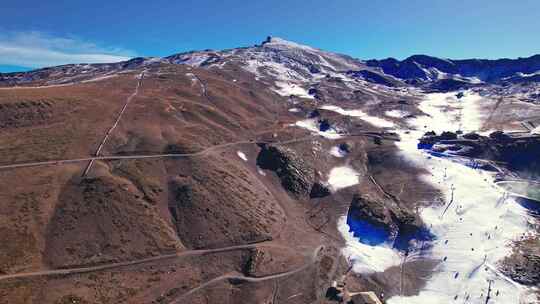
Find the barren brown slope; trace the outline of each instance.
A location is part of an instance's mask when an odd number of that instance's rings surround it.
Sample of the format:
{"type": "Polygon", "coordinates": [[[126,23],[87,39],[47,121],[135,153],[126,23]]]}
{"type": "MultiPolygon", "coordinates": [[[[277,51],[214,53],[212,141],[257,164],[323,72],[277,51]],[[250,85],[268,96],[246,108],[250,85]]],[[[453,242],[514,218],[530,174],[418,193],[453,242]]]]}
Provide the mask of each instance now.
{"type": "MultiPolygon", "coordinates": [[[[0,235],[9,253],[0,258],[3,273],[37,272],[44,275],[0,281],[0,302],[19,303],[148,303],[181,301],[184,294],[188,303],[259,303],[264,301],[299,303],[323,301],[326,288],[347,269],[339,250],[344,243],[336,228],[338,219],[346,214],[353,194],[362,191],[384,196],[380,188],[372,185],[368,175],[380,176],[385,191],[411,198],[403,200],[404,208],[415,208],[417,198],[392,185],[416,174],[412,169],[393,176],[385,173],[394,167],[369,162],[369,151],[388,151],[387,158],[393,157],[392,142],[382,139],[374,142],[373,136],[352,136],[337,140],[325,139],[291,125],[298,120],[304,119],[321,104],[345,104],[363,107],[382,100],[388,109],[400,106],[399,98],[367,90],[353,90],[338,80],[324,80],[317,99],[303,99],[293,96],[281,96],[270,90],[266,80],[259,80],[232,62],[221,67],[197,68],[183,65],[157,64],[109,79],[57,87],[26,89],[1,89],[0,94],[20,100],[42,96],[78,98],[79,103],[43,115],[42,110],[23,115],[32,125],[12,123],[3,135],[5,142],[14,135],[22,143],[3,153],[10,157],[4,163],[32,162],[47,159],[65,160],[92,156],[137,84],[136,76],[144,72],[145,76],[140,87],[102,149],[102,155],[125,155],[134,158],[96,161],[86,176],[81,177],[87,162],[51,164],[27,168],[5,168],[0,171],[1,196],[0,235]],[[360,185],[334,193],[321,192],[313,197],[306,192],[298,196],[285,187],[277,172],[258,168],[261,148],[257,141],[284,147],[297,156],[290,160],[299,163],[289,167],[310,166],[313,177],[305,181],[310,191],[315,182],[326,182],[330,168],[342,165],[354,167],[362,176],[360,185]],[[222,253],[214,252],[191,258],[171,258],[171,253],[195,249],[222,248],[251,243],[251,249],[239,248],[222,253]],[[134,263],[80,274],[46,275],[49,269],[114,265],[120,261],[134,263]],[[352,150],[345,158],[339,159],[327,153],[331,148],[346,142],[352,150]],[[312,264],[298,272],[288,272],[304,265],[305,258],[321,245],[325,245],[312,264]],[[137,155],[171,153],[200,153],[137,160],[137,155]],[[230,272],[236,277],[270,277],[266,280],[249,282],[231,279],[230,272]],[[301,110],[295,113],[287,111],[294,106],[301,110]],[[239,157],[238,152],[245,153],[246,161],[239,157]],[[57,136],[64,141],[50,143],[57,136]],[[158,258],[135,263],[150,257],[158,258]]],[[[320,110],[321,118],[351,133],[380,130],[360,120],[320,110]]],[[[360,288],[387,288],[381,280],[351,277],[360,288]]],[[[5,115],[13,113],[11,106],[5,115]]]]}
{"type": "Polygon", "coordinates": [[[156,70],[150,69],[147,73],[140,92],[127,110],[118,130],[113,134],[109,144],[104,150],[104,154],[133,154],[175,152],[182,153],[195,152],[213,145],[242,140],[253,139],[261,132],[279,128],[279,124],[292,119],[286,110],[286,104],[279,102],[281,98],[268,90],[263,90],[255,84],[251,75],[235,70],[220,70],[220,74],[203,69],[187,67],[182,65],[166,65],[156,70]]]}
{"type": "Polygon", "coordinates": [[[0,137],[0,150],[1,164],[42,160],[48,160],[72,158],[90,155],[94,152],[101,138],[113,122],[126,99],[133,91],[137,82],[134,74],[127,74],[102,81],[58,87],[0,89],[0,114],[2,118],[0,137]]]}

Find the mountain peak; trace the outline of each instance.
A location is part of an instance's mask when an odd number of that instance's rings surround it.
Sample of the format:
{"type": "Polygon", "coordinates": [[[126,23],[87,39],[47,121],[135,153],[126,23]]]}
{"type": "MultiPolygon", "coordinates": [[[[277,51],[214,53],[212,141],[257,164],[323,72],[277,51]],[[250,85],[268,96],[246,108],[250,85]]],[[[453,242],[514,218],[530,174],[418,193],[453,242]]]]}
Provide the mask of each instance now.
{"type": "Polygon", "coordinates": [[[262,46],[275,46],[292,48],[313,49],[313,48],[306,45],[304,45],[291,41],[278,37],[276,37],[268,36],[264,42],[263,41],[262,46]]]}

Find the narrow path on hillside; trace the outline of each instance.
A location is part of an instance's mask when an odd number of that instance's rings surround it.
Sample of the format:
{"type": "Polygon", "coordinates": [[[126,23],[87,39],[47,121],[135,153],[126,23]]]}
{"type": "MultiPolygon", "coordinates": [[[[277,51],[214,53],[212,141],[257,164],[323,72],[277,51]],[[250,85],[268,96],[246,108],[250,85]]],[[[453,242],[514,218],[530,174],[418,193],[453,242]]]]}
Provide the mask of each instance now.
{"type": "MultiPolygon", "coordinates": [[[[95,153],[95,156],[99,156],[103,147],[116,127],[117,127],[121,119],[129,104],[132,100],[138,93],[144,77],[144,70],[138,76],[137,84],[133,93],[127,98],[116,119],[112,126],[108,130],[99,145],[95,153]]],[[[82,176],[86,176],[89,172],[95,160],[91,159],[82,176]]]]}
{"type": "Polygon", "coordinates": [[[201,95],[205,97],[205,98],[209,103],[213,103],[208,94],[207,86],[205,82],[203,82],[201,78],[196,74],[193,71],[192,73],[193,75],[197,80],[198,81],[201,88],[201,95]]]}

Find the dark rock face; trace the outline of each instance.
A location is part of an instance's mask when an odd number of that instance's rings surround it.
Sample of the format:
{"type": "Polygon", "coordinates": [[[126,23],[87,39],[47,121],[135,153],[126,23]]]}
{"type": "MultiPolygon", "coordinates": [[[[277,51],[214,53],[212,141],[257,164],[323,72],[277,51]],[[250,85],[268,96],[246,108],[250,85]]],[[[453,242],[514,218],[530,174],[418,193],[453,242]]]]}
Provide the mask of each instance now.
{"type": "Polygon", "coordinates": [[[312,96],[314,96],[315,99],[319,99],[321,98],[321,94],[318,89],[314,88],[310,88],[308,91],[308,94],[312,96]]]}
{"type": "Polygon", "coordinates": [[[411,245],[410,240],[425,240],[431,238],[429,231],[424,227],[422,222],[419,217],[409,210],[400,207],[391,201],[378,198],[365,194],[354,194],[348,214],[348,223],[352,230],[365,236],[360,236],[361,240],[371,244],[375,244],[385,242],[393,242],[395,248],[402,250],[407,250],[411,245]],[[358,229],[362,231],[355,231],[358,229]]]}
{"type": "Polygon", "coordinates": [[[474,133],[468,133],[463,135],[463,138],[471,140],[476,140],[480,139],[481,136],[479,134],[472,132],[474,133]]]}
{"type": "Polygon", "coordinates": [[[462,89],[467,89],[472,87],[475,85],[468,82],[460,80],[454,79],[442,79],[433,82],[427,87],[430,89],[436,91],[445,92],[454,91],[462,89]]]}
{"type": "Polygon", "coordinates": [[[540,256],[532,255],[525,255],[523,261],[519,264],[516,265],[516,267],[509,271],[509,275],[513,280],[525,285],[530,285],[532,286],[538,284],[540,281],[540,256]]]}
{"type": "Polygon", "coordinates": [[[366,194],[363,195],[359,194],[355,194],[351,202],[351,206],[349,210],[349,216],[365,221],[376,226],[381,227],[388,231],[397,231],[397,225],[393,221],[391,211],[387,206],[386,208],[384,201],[366,194]]]}
{"type": "MultiPolygon", "coordinates": [[[[309,195],[312,191],[312,187],[315,181],[315,171],[313,167],[307,163],[293,150],[282,146],[266,145],[262,145],[260,153],[257,158],[257,165],[263,169],[271,170],[275,172],[280,179],[283,187],[295,196],[300,197],[309,195]]],[[[316,189],[315,193],[321,193],[321,189],[316,189]]]]}
{"type": "Polygon", "coordinates": [[[341,291],[339,290],[335,287],[332,286],[328,288],[325,295],[326,298],[332,301],[341,302],[342,302],[343,298],[341,294],[341,291]]]}
{"type": "Polygon", "coordinates": [[[440,138],[442,140],[450,140],[457,139],[457,134],[452,132],[451,132],[446,131],[441,133],[440,138]]]}
{"type": "Polygon", "coordinates": [[[346,152],[347,153],[351,152],[351,145],[348,143],[342,143],[339,145],[339,149],[346,152]]]}
{"type": "Polygon", "coordinates": [[[383,217],[387,216],[387,212],[384,212],[384,207],[379,210],[375,207],[370,208],[368,207],[360,207],[356,208],[351,208],[347,219],[347,223],[354,236],[359,238],[359,242],[374,246],[392,242],[395,238],[397,229],[390,220],[385,221],[383,217]],[[376,214],[378,210],[381,214],[376,214]],[[369,210],[366,213],[365,210],[369,210]]]}
{"type": "Polygon", "coordinates": [[[515,281],[524,285],[533,286],[537,286],[540,281],[540,246],[539,248],[540,240],[537,238],[531,238],[527,239],[521,240],[514,244],[514,251],[512,255],[504,259],[501,266],[501,271],[511,278],[515,281]]]}
{"type": "Polygon", "coordinates": [[[321,70],[316,66],[311,64],[310,66],[309,64],[309,71],[314,74],[322,73],[321,72],[321,70]]]}
{"type": "Polygon", "coordinates": [[[489,137],[490,138],[499,142],[505,142],[509,140],[510,140],[510,136],[501,131],[495,131],[490,134],[489,137]]]}
{"type": "Polygon", "coordinates": [[[320,116],[320,112],[316,109],[311,112],[310,113],[308,117],[311,118],[319,117],[320,116]]]}
{"type": "Polygon", "coordinates": [[[331,128],[331,124],[330,123],[327,119],[323,119],[319,121],[319,129],[321,132],[325,132],[329,130],[331,128]]]}
{"type": "Polygon", "coordinates": [[[437,135],[434,131],[430,131],[425,133],[423,137],[420,140],[418,147],[422,149],[431,149],[436,143],[440,143],[447,140],[453,140],[457,139],[457,134],[452,132],[444,132],[439,135],[437,135]]]}
{"type": "Polygon", "coordinates": [[[488,158],[505,162],[513,169],[524,172],[529,176],[535,178],[540,177],[540,136],[529,136],[531,137],[517,138],[499,138],[490,140],[488,158]]]}
{"type": "Polygon", "coordinates": [[[313,184],[313,185],[310,192],[310,198],[318,198],[325,197],[331,194],[331,193],[328,187],[319,182],[317,182],[313,184]]]}

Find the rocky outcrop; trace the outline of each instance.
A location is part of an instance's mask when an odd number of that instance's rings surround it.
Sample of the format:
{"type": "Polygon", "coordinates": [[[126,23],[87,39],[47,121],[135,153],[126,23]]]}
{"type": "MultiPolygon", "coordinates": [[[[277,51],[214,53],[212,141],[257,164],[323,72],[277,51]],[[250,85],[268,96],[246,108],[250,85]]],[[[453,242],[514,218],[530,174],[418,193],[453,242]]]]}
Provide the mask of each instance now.
{"type": "Polygon", "coordinates": [[[540,282],[540,256],[536,255],[529,254],[525,254],[511,267],[505,269],[506,274],[507,274],[515,281],[522,284],[527,285],[534,286],[540,282]]]}
{"type": "Polygon", "coordinates": [[[349,211],[349,216],[359,220],[366,221],[376,226],[381,227],[388,231],[397,232],[397,225],[394,223],[391,210],[386,205],[382,199],[376,198],[368,194],[355,194],[352,199],[349,211]]]}
{"type": "Polygon", "coordinates": [[[457,134],[453,132],[449,132],[447,131],[443,132],[439,135],[437,135],[434,131],[430,131],[425,133],[423,137],[420,139],[420,143],[423,144],[434,144],[438,142],[440,142],[444,140],[454,140],[458,138],[457,134]]]}
{"type": "MultiPolygon", "coordinates": [[[[311,164],[309,164],[304,160],[293,150],[287,147],[272,145],[261,145],[261,151],[257,158],[257,164],[260,168],[274,171],[281,181],[282,186],[296,197],[304,197],[309,195],[312,191],[313,186],[315,182],[315,171],[311,164]]],[[[317,186],[315,193],[321,193],[321,189],[317,186]]]]}
{"type": "Polygon", "coordinates": [[[385,231],[388,237],[386,241],[394,243],[395,248],[406,250],[410,247],[410,240],[423,240],[430,237],[429,231],[424,227],[423,223],[418,216],[408,209],[400,207],[392,201],[380,198],[367,194],[357,194],[353,196],[348,214],[349,219],[362,221],[367,223],[376,229],[381,229],[385,231]]]}
{"type": "Polygon", "coordinates": [[[310,193],[310,198],[318,198],[325,197],[331,194],[331,192],[329,188],[324,184],[320,182],[315,182],[312,187],[310,193]]]}
{"type": "Polygon", "coordinates": [[[531,286],[537,286],[540,281],[540,255],[539,238],[528,238],[519,241],[514,244],[513,254],[502,261],[501,266],[501,271],[515,281],[521,284],[531,286]]]}

